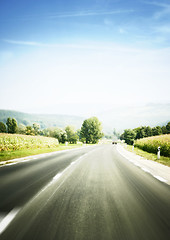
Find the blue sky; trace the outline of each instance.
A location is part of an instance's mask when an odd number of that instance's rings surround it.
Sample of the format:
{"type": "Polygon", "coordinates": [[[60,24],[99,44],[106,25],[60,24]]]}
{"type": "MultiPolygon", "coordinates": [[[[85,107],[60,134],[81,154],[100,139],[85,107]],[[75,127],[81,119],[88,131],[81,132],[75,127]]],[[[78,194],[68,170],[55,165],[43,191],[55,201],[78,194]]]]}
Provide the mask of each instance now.
{"type": "Polygon", "coordinates": [[[48,44],[63,43],[86,41],[97,41],[114,42],[129,44],[136,44],[140,46],[152,47],[168,47],[170,40],[170,0],[156,1],[130,0],[89,0],[84,1],[66,0],[59,1],[53,0],[46,1],[34,0],[1,0],[0,5],[0,20],[1,26],[0,30],[1,38],[1,49],[9,49],[9,40],[16,42],[32,42],[48,44]]]}
{"type": "Polygon", "coordinates": [[[74,105],[90,104],[95,105],[126,104],[141,104],[162,102],[169,103],[170,99],[169,89],[170,83],[170,0],[164,0],[125,0],[53,0],[0,0],[0,79],[1,83],[0,96],[0,109],[11,109],[34,112],[66,113],[71,114],[84,114],[74,105]]]}

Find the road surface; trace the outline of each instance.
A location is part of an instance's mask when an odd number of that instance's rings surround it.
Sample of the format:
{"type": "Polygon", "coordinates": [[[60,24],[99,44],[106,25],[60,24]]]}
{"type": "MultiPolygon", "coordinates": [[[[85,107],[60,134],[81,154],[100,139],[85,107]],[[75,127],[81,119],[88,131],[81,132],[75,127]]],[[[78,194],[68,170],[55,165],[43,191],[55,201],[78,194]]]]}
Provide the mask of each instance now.
{"type": "Polygon", "coordinates": [[[51,240],[55,239],[60,240],[130,240],[164,240],[169,239],[170,233],[170,186],[160,181],[128,161],[117,152],[117,147],[113,145],[102,145],[93,147],[59,153],[30,161],[10,166],[0,168],[0,214],[1,218],[0,229],[0,239],[5,240],[51,240]]]}

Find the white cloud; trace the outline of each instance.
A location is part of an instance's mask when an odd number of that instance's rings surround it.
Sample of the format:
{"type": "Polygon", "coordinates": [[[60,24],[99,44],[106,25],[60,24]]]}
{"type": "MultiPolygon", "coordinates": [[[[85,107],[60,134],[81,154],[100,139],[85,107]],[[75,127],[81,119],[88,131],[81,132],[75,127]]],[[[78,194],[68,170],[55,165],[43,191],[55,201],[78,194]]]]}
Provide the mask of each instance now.
{"type": "Polygon", "coordinates": [[[60,14],[52,15],[51,14],[50,18],[63,18],[76,17],[91,16],[107,15],[122,14],[127,13],[131,13],[135,11],[131,9],[126,9],[128,10],[120,10],[104,11],[87,11],[73,12],[60,14]]]}

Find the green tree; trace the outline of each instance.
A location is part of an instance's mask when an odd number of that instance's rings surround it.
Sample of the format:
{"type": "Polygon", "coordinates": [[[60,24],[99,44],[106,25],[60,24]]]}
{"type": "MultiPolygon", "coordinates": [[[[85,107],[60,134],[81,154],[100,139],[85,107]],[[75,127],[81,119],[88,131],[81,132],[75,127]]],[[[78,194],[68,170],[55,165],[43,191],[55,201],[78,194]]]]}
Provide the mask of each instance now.
{"type": "Polygon", "coordinates": [[[167,134],[167,130],[166,126],[162,126],[161,130],[162,128],[162,134],[167,134]]]}
{"type": "Polygon", "coordinates": [[[7,127],[7,131],[8,133],[12,133],[12,120],[9,116],[9,118],[7,118],[7,122],[6,123],[7,127]]]}
{"type": "Polygon", "coordinates": [[[65,143],[67,140],[67,136],[66,131],[60,128],[55,128],[52,134],[53,136],[54,137],[58,139],[59,143],[65,143]]]}
{"type": "Polygon", "coordinates": [[[138,139],[146,137],[145,136],[145,127],[139,127],[132,130],[136,133],[135,139],[138,139]]]}
{"type": "Polygon", "coordinates": [[[79,138],[77,134],[75,132],[75,134],[71,136],[70,141],[71,144],[77,144],[77,142],[79,138]]]}
{"type": "Polygon", "coordinates": [[[17,133],[18,132],[20,134],[25,134],[26,132],[26,126],[25,125],[20,123],[18,127],[17,133]]]}
{"type": "Polygon", "coordinates": [[[148,137],[152,136],[152,128],[149,126],[148,125],[145,129],[145,136],[148,137]]]}
{"type": "Polygon", "coordinates": [[[17,129],[18,127],[17,122],[15,118],[12,118],[12,133],[17,133],[17,129]]]}
{"type": "Polygon", "coordinates": [[[26,135],[34,135],[34,128],[33,130],[32,126],[26,126],[26,130],[25,131],[26,135]]]}
{"type": "Polygon", "coordinates": [[[81,130],[79,128],[76,132],[76,134],[78,137],[79,140],[80,138],[80,134],[81,130]]]}
{"type": "Polygon", "coordinates": [[[136,137],[136,134],[134,130],[130,129],[125,129],[123,135],[125,142],[130,145],[133,145],[135,137],[136,137]]]}
{"type": "Polygon", "coordinates": [[[73,126],[66,126],[65,129],[67,136],[67,141],[72,144],[76,144],[79,137],[78,136],[75,131],[73,126]]]}
{"type": "Polygon", "coordinates": [[[7,132],[10,133],[16,133],[17,131],[17,126],[18,128],[17,123],[17,122],[15,118],[12,118],[11,120],[10,116],[7,120],[6,124],[7,126],[7,132]]]}
{"type": "Polygon", "coordinates": [[[152,134],[153,136],[160,135],[162,134],[162,130],[160,126],[155,126],[157,127],[153,127],[152,130],[152,134]]]}
{"type": "Polygon", "coordinates": [[[40,125],[37,123],[33,123],[34,134],[37,135],[39,134],[40,125]]]}
{"type": "Polygon", "coordinates": [[[91,118],[84,120],[84,121],[81,128],[80,135],[81,139],[85,139],[86,143],[92,143],[94,144],[98,142],[98,140],[102,138],[103,137],[102,128],[101,122],[99,121],[97,117],[91,117],[91,118]]]}
{"type": "Polygon", "coordinates": [[[67,140],[67,135],[65,131],[63,129],[60,135],[60,141],[59,142],[64,144],[67,140]]]}
{"type": "Polygon", "coordinates": [[[2,122],[0,122],[0,133],[6,133],[7,129],[6,130],[6,125],[2,122]]]}
{"type": "Polygon", "coordinates": [[[168,135],[170,132],[170,122],[168,122],[166,126],[167,132],[168,135]]]}
{"type": "Polygon", "coordinates": [[[120,136],[120,140],[124,140],[124,134],[123,132],[120,136]]]}
{"type": "Polygon", "coordinates": [[[73,126],[72,126],[66,126],[65,129],[67,136],[67,141],[71,143],[71,139],[73,135],[74,137],[75,131],[73,126]]]}

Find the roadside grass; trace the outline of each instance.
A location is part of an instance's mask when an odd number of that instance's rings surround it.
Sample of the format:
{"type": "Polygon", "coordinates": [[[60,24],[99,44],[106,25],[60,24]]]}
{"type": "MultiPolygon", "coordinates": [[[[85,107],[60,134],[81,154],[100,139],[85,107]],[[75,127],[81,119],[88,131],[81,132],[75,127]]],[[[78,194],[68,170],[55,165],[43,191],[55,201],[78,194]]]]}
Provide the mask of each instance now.
{"type": "Polygon", "coordinates": [[[132,149],[134,148],[130,145],[127,145],[125,148],[130,151],[136,153],[136,154],[149,160],[155,161],[159,163],[163,164],[169,167],[170,167],[170,157],[168,157],[160,156],[160,157],[159,161],[157,158],[157,154],[149,153],[140,149],[136,147],[135,146],[133,151],[132,149]]]}
{"type": "Polygon", "coordinates": [[[35,149],[28,149],[22,150],[10,151],[6,151],[0,152],[0,162],[2,161],[6,161],[11,160],[16,158],[20,158],[29,156],[36,155],[40,154],[53,152],[58,151],[70,149],[78,148],[82,146],[82,144],[71,144],[67,146],[63,144],[62,144],[55,148],[51,148],[35,149]]]}
{"type": "Polygon", "coordinates": [[[41,154],[44,153],[48,153],[63,150],[77,148],[81,147],[83,145],[82,143],[74,144],[68,144],[67,146],[64,144],[59,144],[57,139],[39,136],[31,136],[15,134],[0,134],[0,162],[28,156],[41,154]]]}

